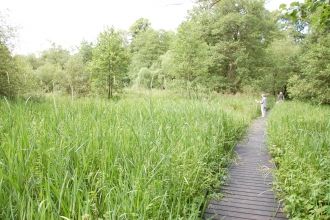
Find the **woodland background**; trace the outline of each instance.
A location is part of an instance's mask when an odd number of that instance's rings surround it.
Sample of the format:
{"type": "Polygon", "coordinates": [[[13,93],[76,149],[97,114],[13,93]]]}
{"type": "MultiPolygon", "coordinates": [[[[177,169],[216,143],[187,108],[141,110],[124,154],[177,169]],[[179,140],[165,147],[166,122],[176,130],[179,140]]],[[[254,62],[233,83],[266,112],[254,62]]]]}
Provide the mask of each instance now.
{"type": "Polygon", "coordinates": [[[0,95],[7,97],[20,97],[41,100],[46,94],[55,92],[76,97],[93,96],[112,98],[121,96],[125,88],[140,88],[183,91],[189,96],[194,92],[240,93],[263,92],[275,95],[281,91],[289,98],[311,101],[322,104],[330,104],[330,64],[329,5],[328,1],[305,1],[305,3],[294,3],[289,7],[282,5],[283,10],[267,11],[264,0],[220,0],[206,1],[200,0],[175,31],[155,30],[148,18],[141,18],[135,21],[128,30],[115,30],[113,26],[105,28],[98,36],[95,42],[82,41],[75,51],[71,51],[55,43],[49,48],[37,54],[21,55],[12,55],[15,44],[17,27],[9,23],[6,14],[0,13],[0,95]]]}

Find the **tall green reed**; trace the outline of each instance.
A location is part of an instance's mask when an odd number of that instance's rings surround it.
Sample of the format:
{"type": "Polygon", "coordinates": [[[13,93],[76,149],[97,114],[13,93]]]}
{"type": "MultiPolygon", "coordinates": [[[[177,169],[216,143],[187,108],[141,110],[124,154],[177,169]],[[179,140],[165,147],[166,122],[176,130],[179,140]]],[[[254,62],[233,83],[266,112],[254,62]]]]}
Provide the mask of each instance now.
{"type": "Polygon", "coordinates": [[[242,137],[245,129],[256,113],[253,103],[253,98],[242,96],[225,96],[208,100],[189,100],[178,98],[141,96],[135,98],[123,99],[115,102],[102,100],[84,99],[76,100],[54,99],[39,103],[21,101],[1,102],[0,131],[0,217],[6,219],[181,219],[196,219],[199,214],[199,207],[203,202],[204,191],[218,186],[220,176],[225,174],[225,168],[231,156],[232,148],[237,140],[242,137]]]}
{"type": "Polygon", "coordinates": [[[316,106],[300,102],[284,102],[276,106],[273,110],[269,118],[268,133],[269,146],[271,153],[274,157],[274,160],[278,166],[278,170],[274,172],[277,180],[276,187],[280,196],[284,199],[285,209],[292,219],[328,219],[330,215],[330,123],[330,110],[328,106],[316,106]]]}

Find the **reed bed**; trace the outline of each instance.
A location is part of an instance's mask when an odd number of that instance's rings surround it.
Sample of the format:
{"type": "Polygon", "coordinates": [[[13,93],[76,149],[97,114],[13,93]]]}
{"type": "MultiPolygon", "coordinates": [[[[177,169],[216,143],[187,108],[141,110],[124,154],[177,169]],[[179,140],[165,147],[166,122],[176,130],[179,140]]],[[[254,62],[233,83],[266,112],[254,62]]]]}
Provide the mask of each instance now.
{"type": "Polygon", "coordinates": [[[285,102],[277,105],[273,110],[269,118],[268,129],[268,134],[269,148],[279,169],[275,171],[276,185],[275,189],[278,191],[279,196],[283,199],[285,207],[284,208],[291,219],[329,219],[330,213],[330,115],[330,111],[329,106],[317,106],[299,102],[285,102]]]}
{"type": "Polygon", "coordinates": [[[199,100],[188,100],[176,97],[172,98],[147,95],[115,101],[84,99],[74,100],[54,97],[38,103],[27,100],[21,101],[0,100],[0,219],[175,219],[197,219],[200,214],[200,208],[205,202],[204,195],[206,190],[212,190],[219,186],[219,178],[227,173],[225,168],[232,155],[232,149],[237,140],[241,138],[250,122],[258,113],[253,103],[254,97],[238,96],[225,96],[199,100]]]}

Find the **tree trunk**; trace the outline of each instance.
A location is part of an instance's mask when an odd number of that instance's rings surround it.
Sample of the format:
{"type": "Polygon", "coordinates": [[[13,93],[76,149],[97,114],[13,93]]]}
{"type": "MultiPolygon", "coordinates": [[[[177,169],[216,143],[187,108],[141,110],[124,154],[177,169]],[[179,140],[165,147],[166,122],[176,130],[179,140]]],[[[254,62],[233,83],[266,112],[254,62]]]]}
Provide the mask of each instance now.
{"type": "Polygon", "coordinates": [[[188,97],[191,98],[190,89],[190,78],[191,74],[189,72],[188,74],[188,85],[189,83],[188,87],[189,85],[188,90],[188,97]]]}
{"type": "Polygon", "coordinates": [[[109,72],[108,79],[108,99],[112,98],[111,97],[111,88],[112,90],[111,85],[111,76],[109,72]]]}
{"type": "Polygon", "coordinates": [[[277,91],[278,93],[277,88],[277,83],[276,78],[277,80],[277,75],[275,72],[273,75],[274,80],[273,87],[273,94],[275,98],[275,101],[277,101],[277,91]]]}
{"type": "Polygon", "coordinates": [[[113,92],[114,82],[114,78],[115,77],[111,76],[111,80],[110,83],[111,81],[110,88],[110,98],[114,97],[113,96],[113,92]]]}

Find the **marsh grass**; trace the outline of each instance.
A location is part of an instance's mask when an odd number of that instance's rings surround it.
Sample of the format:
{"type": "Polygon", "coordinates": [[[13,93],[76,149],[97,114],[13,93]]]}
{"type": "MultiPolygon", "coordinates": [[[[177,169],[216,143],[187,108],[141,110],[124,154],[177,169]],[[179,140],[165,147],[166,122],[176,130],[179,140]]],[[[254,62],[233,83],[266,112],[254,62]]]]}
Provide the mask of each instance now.
{"type": "Polygon", "coordinates": [[[231,157],[234,144],[240,139],[249,123],[257,114],[252,97],[240,96],[216,96],[209,99],[186,100],[179,97],[170,98],[162,96],[142,95],[114,101],[85,99],[74,100],[54,97],[42,102],[0,100],[0,218],[5,219],[196,219],[199,215],[199,207],[205,202],[204,197],[205,190],[213,190],[219,186],[219,178],[226,173],[225,167],[231,157]]]}
{"type": "Polygon", "coordinates": [[[274,107],[269,118],[268,133],[269,148],[279,169],[275,173],[276,181],[276,188],[280,196],[284,199],[285,209],[292,219],[329,219],[330,213],[330,113],[329,106],[317,106],[299,102],[284,102],[274,107]]]}

